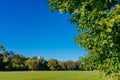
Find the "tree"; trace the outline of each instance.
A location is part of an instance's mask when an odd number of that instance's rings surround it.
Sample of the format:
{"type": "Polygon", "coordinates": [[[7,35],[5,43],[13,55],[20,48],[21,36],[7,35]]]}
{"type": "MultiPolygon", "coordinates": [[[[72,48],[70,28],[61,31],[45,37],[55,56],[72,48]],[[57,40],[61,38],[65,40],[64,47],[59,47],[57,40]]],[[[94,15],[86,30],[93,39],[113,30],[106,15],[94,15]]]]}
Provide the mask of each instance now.
{"type": "Polygon", "coordinates": [[[11,60],[11,62],[13,70],[25,70],[26,69],[25,62],[26,59],[23,55],[17,54],[18,55],[14,55],[11,60]]]}
{"type": "Polygon", "coordinates": [[[74,61],[69,60],[68,62],[67,60],[67,69],[70,70],[74,70],[76,67],[76,65],[74,61]]]}
{"type": "Polygon", "coordinates": [[[84,57],[81,57],[81,59],[80,57],[78,61],[76,61],[76,66],[77,66],[79,70],[83,71],[88,70],[86,67],[86,62],[84,61],[86,61],[84,57]]]}
{"type": "Polygon", "coordinates": [[[67,63],[65,62],[59,62],[58,64],[60,65],[62,70],[67,70],[67,63]]]}
{"type": "Polygon", "coordinates": [[[8,51],[6,49],[5,52],[4,50],[2,54],[3,56],[3,62],[4,70],[10,70],[11,66],[11,58],[8,51]]]}
{"type": "Polygon", "coordinates": [[[32,57],[33,60],[37,60],[37,57],[33,56],[35,57],[32,57]]]}
{"type": "Polygon", "coordinates": [[[4,50],[4,46],[0,44],[0,70],[3,70],[4,68],[3,59],[3,55],[2,54],[4,50]]]}
{"type": "Polygon", "coordinates": [[[9,51],[5,50],[5,49],[3,45],[0,45],[0,70],[9,70],[11,68],[10,61],[9,51]]]}
{"type": "Polygon", "coordinates": [[[45,59],[41,58],[36,60],[38,61],[38,64],[39,70],[48,70],[48,68],[47,63],[48,63],[45,59]]]}
{"type": "Polygon", "coordinates": [[[3,63],[3,56],[4,55],[0,54],[0,70],[1,72],[4,68],[3,63]]]}
{"type": "Polygon", "coordinates": [[[81,33],[76,36],[76,43],[81,46],[85,48],[88,52],[89,51],[90,58],[96,61],[94,64],[97,65],[98,69],[98,70],[103,72],[107,75],[110,76],[111,80],[120,80],[119,78],[120,66],[120,38],[120,16],[120,0],[48,0],[48,2],[50,6],[50,10],[53,11],[57,11],[61,13],[66,13],[71,15],[72,16],[71,21],[71,23],[75,23],[76,25],[77,30],[81,33]]]}
{"type": "Polygon", "coordinates": [[[25,61],[25,63],[29,70],[38,70],[39,69],[39,65],[37,60],[33,59],[29,59],[25,61]]]}
{"type": "Polygon", "coordinates": [[[76,61],[76,66],[77,66],[79,70],[86,71],[96,70],[96,65],[92,64],[94,63],[93,60],[92,58],[91,60],[91,56],[90,58],[87,54],[87,56],[81,57],[76,61]]]}
{"type": "Polygon", "coordinates": [[[57,70],[58,62],[56,59],[50,59],[49,61],[48,59],[48,64],[47,64],[50,70],[54,71],[57,70]]]}

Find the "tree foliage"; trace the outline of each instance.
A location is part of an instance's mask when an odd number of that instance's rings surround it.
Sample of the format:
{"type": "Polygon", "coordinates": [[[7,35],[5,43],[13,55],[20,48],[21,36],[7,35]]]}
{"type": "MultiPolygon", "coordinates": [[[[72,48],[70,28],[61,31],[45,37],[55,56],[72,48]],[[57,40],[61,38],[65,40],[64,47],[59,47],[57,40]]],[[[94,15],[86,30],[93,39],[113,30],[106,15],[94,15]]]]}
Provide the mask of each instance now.
{"type": "Polygon", "coordinates": [[[67,62],[60,62],[58,63],[61,67],[61,70],[67,70],[67,62]]]}
{"type": "Polygon", "coordinates": [[[39,64],[37,60],[33,59],[27,59],[29,60],[25,60],[27,61],[25,62],[27,67],[28,67],[29,70],[38,70],[39,68],[38,64],[39,64]]]}
{"type": "Polygon", "coordinates": [[[22,55],[18,54],[16,55],[15,55],[11,58],[11,62],[13,70],[19,70],[17,71],[21,70],[25,70],[26,69],[25,62],[26,58],[22,55]]]}
{"type": "Polygon", "coordinates": [[[48,64],[47,64],[49,68],[53,71],[57,70],[58,62],[56,59],[50,59],[49,61],[48,59],[48,64]]]}
{"type": "Polygon", "coordinates": [[[67,63],[67,69],[70,70],[74,70],[76,67],[76,65],[74,61],[68,60],[70,61],[65,62],[67,63]]]}
{"type": "MultiPolygon", "coordinates": [[[[71,15],[72,16],[71,21],[71,23],[75,23],[76,25],[77,30],[81,33],[76,36],[76,43],[81,46],[85,48],[88,52],[89,50],[89,57],[93,60],[92,65],[93,63],[97,67],[99,71],[103,71],[105,74],[110,76],[112,80],[113,78],[114,80],[114,75],[115,75],[119,74],[120,70],[120,31],[120,7],[119,0],[48,0],[48,2],[50,6],[50,10],[53,11],[57,11],[61,13],[66,13],[71,15]]],[[[117,80],[118,78],[119,77],[115,77],[116,79],[117,80]]]]}
{"type": "Polygon", "coordinates": [[[42,59],[37,59],[39,68],[39,70],[48,70],[48,68],[47,63],[48,63],[45,59],[41,58],[42,59]]]}
{"type": "Polygon", "coordinates": [[[83,70],[87,69],[88,66],[90,66],[90,64],[88,64],[89,60],[88,57],[86,57],[82,59],[80,59],[77,61],[76,62],[71,60],[67,61],[59,61],[56,59],[45,60],[44,58],[40,56],[38,57],[30,57],[32,58],[26,57],[20,54],[16,54],[12,51],[9,51],[5,49],[1,44],[0,46],[2,46],[0,49],[1,50],[0,53],[0,71],[7,71],[5,70],[10,71],[18,71],[33,70],[53,70],[51,71],[56,70],[81,70],[81,68],[76,66],[78,66],[77,62],[78,63],[80,64],[78,65],[82,65],[82,63],[79,63],[83,61],[84,62],[88,65],[83,67],[86,68],[83,70]]]}

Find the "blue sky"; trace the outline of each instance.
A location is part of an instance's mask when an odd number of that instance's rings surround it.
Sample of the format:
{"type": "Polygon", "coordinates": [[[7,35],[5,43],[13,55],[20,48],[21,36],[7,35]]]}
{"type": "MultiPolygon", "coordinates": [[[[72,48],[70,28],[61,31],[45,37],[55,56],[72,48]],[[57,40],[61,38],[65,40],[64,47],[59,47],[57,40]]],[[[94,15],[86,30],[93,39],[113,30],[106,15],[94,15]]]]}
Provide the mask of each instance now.
{"type": "Polygon", "coordinates": [[[82,56],[86,53],[83,48],[79,47],[75,44],[74,39],[75,35],[79,33],[76,30],[75,25],[69,23],[70,16],[69,15],[61,14],[55,13],[57,12],[52,13],[49,11],[49,7],[46,0],[0,0],[0,35],[1,33],[0,39],[0,43],[4,45],[6,48],[6,49],[14,51],[15,53],[19,53],[29,57],[36,56],[42,56],[46,59],[55,58],[59,60],[76,60],[80,57],[78,56],[82,56]]]}

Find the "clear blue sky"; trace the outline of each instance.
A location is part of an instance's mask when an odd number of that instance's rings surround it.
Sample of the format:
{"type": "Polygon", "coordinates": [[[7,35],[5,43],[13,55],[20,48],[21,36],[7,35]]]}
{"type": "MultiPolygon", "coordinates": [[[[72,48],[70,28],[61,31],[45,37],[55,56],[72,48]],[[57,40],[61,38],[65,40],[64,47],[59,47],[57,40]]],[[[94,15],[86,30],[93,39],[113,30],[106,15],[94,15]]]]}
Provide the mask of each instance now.
{"type": "Polygon", "coordinates": [[[77,46],[74,41],[74,38],[77,33],[78,35],[78,32],[76,30],[75,25],[71,25],[69,22],[70,17],[69,15],[61,14],[55,13],[57,12],[52,13],[49,11],[49,7],[46,0],[0,0],[0,43],[3,44],[6,48],[6,49],[14,51],[15,53],[19,53],[29,57],[36,56],[42,56],[46,59],[55,58],[59,60],[76,60],[80,57],[78,56],[83,56],[86,52],[82,48],[77,46]]]}

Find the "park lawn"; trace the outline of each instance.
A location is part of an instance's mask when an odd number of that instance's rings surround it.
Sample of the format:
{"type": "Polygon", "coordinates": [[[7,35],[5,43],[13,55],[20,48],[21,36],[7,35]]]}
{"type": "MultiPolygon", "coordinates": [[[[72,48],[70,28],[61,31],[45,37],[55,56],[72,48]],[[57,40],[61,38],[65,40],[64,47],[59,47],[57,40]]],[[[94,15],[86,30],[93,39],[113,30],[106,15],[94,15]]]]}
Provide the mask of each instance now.
{"type": "Polygon", "coordinates": [[[28,71],[24,72],[0,72],[0,80],[105,80],[105,77],[100,77],[100,74],[96,71],[28,71]]]}

